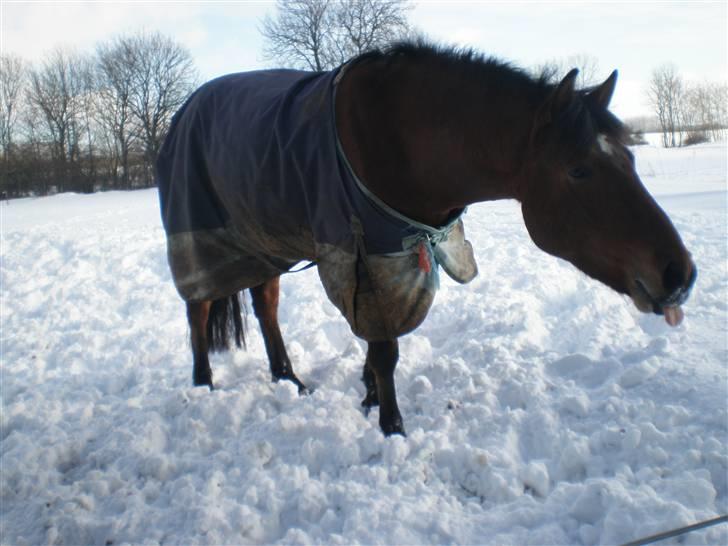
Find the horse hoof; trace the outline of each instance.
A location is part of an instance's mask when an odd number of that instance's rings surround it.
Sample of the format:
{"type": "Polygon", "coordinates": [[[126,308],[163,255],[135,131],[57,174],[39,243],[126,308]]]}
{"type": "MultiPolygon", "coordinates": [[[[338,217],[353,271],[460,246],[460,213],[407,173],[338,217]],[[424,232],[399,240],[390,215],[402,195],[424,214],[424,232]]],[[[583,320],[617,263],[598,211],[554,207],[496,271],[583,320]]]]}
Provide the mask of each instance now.
{"type": "Polygon", "coordinates": [[[313,393],[313,389],[310,389],[303,384],[295,375],[291,374],[292,375],[277,376],[273,376],[272,381],[276,383],[282,380],[286,380],[291,382],[295,384],[298,390],[298,394],[301,396],[305,396],[309,395],[313,393]]]}
{"type": "Polygon", "coordinates": [[[398,420],[392,423],[384,424],[380,423],[380,427],[385,437],[389,437],[395,435],[399,435],[403,437],[407,437],[406,433],[404,429],[403,424],[401,420],[398,420]]]}
{"type": "Polygon", "coordinates": [[[193,384],[195,387],[202,386],[208,386],[211,391],[215,389],[214,388],[211,377],[207,376],[209,377],[201,378],[193,378],[193,384]]]}

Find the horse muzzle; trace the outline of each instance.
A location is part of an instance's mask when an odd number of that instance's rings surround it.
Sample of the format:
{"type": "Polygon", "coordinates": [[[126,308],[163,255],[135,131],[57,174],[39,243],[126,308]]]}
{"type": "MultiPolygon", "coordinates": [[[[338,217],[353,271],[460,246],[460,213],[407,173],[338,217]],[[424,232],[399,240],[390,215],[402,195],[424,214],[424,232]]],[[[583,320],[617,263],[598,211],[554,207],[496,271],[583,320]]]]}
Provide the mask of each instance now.
{"type": "Polygon", "coordinates": [[[651,290],[648,283],[639,277],[634,280],[634,288],[630,294],[636,306],[643,312],[652,312],[658,315],[664,315],[667,322],[670,326],[678,326],[683,318],[683,312],[681,306],[688,298],[697,277],[697,269],[694,263],[690,261],[687,269],[689,273],[685,274],[673,261],[669,263],[662,276],[662,287],[658,290],[651,290]],[[661,293],[661,296],[656,296],[655,293],[661,293]]]}

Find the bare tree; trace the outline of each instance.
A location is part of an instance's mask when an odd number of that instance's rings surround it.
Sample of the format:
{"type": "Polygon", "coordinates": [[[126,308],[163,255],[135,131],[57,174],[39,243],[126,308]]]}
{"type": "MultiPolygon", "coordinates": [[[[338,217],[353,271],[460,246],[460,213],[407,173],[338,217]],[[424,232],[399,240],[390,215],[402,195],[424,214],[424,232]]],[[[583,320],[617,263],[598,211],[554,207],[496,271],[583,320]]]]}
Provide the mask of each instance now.
{"type": "Polygon", "coordinates": [[[329,66],[328,50],[331,39],[331,26],[329,8],[330,0],[277,0],[277,17],[266,16],[262,22],[261,32],[265,40],[264,55],[267,59],[276,61],[288,66],[320,71],[329,66]]]}
{"type": "Polygon", "coordinates": [[[30,74],[30,87],[28,95],[29,103],[42,115],[47,135],[50,140],[56,180],[59,191],[71,189],[75,166],[78,160],[82,104],[81,99],[85,91],[85,84],[82,72],[82,61],[80,56],[61,49],[57,49],[47,56],[40,67],[32,70],[30,74]]]}
{"type": "Polygon", "coordinates": [[[27,74],[25,63],[19,56],[2,54],[0,58],[0,144],[3,150],[3,157],[7,158],[14,139],[17,126],[20,102],[22,98],[22,92],[26,82],[27,74]]]}
{"type": "Polygon", "coordinates": [[[405,36],[410,30],[405,13],[409,6],[398,0],[350,0],[339,2],[334,10],[335,22],[335,32],[338,57],[339,64],[347,59],[405,36]]]}
{"type": "Polygon", "coordinates": [[[708,94],[707,98],[709,114],[712,125],[711,131],[714,140],[720,140],[725,139],[728,128],[728,85],[724,82],[710,82],[706,84],[708,94]]]}
{"type": "Polygon", "coordinates": [[[725,83],[709,82],[705,82],[698,84],[689,84],[686,96],[693,123],[713,140],[721,140],[725,135],[725,131],[728,127],[728,87],[725,83]]]}
{"type": "Polygon", "coordinates": [[[660,123],[663,135],[663,143],[665,147],[672,147],[679,146],[681,142],[679,130],[683,120],[682,102],[684,97],[684,83],[675,66],[671,64],[665,64],[653,71],[647,92],[648,98],[660,123]]]}
{"type": "Polygon", "coordinates": [[[682,119],[682,129],[688,132],[684,144],[693,144],[709,140],[708,132],[712,124],[710,113],[708,90],[706,86],[687,82],[685,88],[681,110],[683,112],[682,119]]]}
{"type": "Polygon", "coordinates": [[[580,53],[559,59],[553,59],[540,64],[535,67],[533,71],[537,76],[545,78],[547,81],[557,83],[573,68],[578,68],[579,72],[576,84],[577,88],[587,88],[601,83],[599,64],[598,59],[586,53],[580,53]]]}
{"type": "Polygon", "coordinates": [[[2,174],[0,180],[0,193],[7,195],[9,190],[9,176],[13,151],[13,146],[16,136],[21,103],[23,96],[23,92],[27,79],[27,72],[25,64],[21,58],[14,55],[0,55],[0,145],[2,149],[2,174]]]}
{"type": "Polygon", "coordinates": [[[96,80],[98,107],[96,113],[96,118],[103,128],[103,138],[109,158],[109,170],[115,186],[127,189],[132,187],[130,163],[130,155],[132,147],[139,137],[139,128],[132,115],[132,94],[134,59],[131,48],[125,46],[123,40],[117,39],[112,42],[98,46],[96,80]]]}
{"type": "Polygon", "coordinates": [[[169,38],[157,33],[150,34],[142,33],[129,37],[120,39],[118,45],[123,51],[122,58],[131,64],[129,73],[131,84],[129,105],[133,115],[140,125],[142,141],[147,165],[146,174],[146,183],[151,186],[152,181],[153,165],[173,114],[181,106],[195,86],[199,79],[190,54],[186,49],[169,38]]]}
{"type": "Polygon", "coordinates": [[[402,38],[410,31],[405,12],[411,7],[406,0],[277,0],[275,17],[266,16],[261,23],[261,32],[265,40],[264,51],[265,58],[285,66],[320,71],[334,68],[352,56],[402,38]]]}
{"type": "Polygon", "coordinates": [[[21,165],[22,174],[14,172],[11,186],[16,188],[15,196],[29,195],[33,193],[44,195],[48,193],[48,189],[52,182],[54,171],[48,138],[43,113],[30,99],[31,88],[26,87],[26,97],[23,110],[20,115],[20,122],[23,128],[24,143],[16,145],[17,154],[21,165]]]}
{"type": "Polygon", "coordinates": [[[98,109],[98,97],[96,91],[96,71],[95,60],[89,55],[81,58],[79,69],[79,77],[81,81],[82,92],[79,98],[79,115],[75,128],[80,135],[76,140],[79,146],[80,170],[79,189],[87,193],[93,192],[98,179],[98,125],[96,121],[96,113],[98,109]]]}
{"type": "MultiPolygon", "coordinates": [[[[582,88],[595,86],[601,83],[606,76],[602,77],[600,73],[599,60],[595,57],[585,53],[578,53],[567,58],[565,62],[566,66],[576,67],[580,70],[577,80],[577,85],[582,88]]],[[[567,70],[564,75],[569,71],[567,70]]]]}

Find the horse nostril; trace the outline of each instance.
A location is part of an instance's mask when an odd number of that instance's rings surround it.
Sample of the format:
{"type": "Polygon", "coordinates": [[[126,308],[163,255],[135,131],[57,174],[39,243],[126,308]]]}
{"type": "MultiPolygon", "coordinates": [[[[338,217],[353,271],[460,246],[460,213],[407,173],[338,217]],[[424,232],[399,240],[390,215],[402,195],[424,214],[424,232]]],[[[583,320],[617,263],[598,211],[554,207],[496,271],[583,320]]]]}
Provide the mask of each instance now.
{"type": "Polygon", "coordinates": [[[663,283],[666,293],[671,294],[683,287],[686,280],[683,270],[679,265],[671,261],[667,266],[663,274],[663,283]]]}

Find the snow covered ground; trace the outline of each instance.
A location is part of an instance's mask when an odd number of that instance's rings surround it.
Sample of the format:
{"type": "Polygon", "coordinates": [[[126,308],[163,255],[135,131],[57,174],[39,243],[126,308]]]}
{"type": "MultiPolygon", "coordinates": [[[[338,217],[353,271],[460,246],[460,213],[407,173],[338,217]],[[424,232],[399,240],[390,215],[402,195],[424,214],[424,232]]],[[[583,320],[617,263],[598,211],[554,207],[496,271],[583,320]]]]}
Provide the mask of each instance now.
{"type": "MultiPolygon", "coordinates": [[[[675,221],[701,272],[681,326],[671,330],[660,317],[640,315],[630,302],[535,248],[528,237],[515,202],[474,205],[466,216],[466,231],[475,248],[481,274],[471,284],[459,287],[445,278],[430,316],[416,332],[402,339],[396,385],[409,436],[385,439],[378,430],[376,411],[366,418],[361,411],[363,347],[325,297],[314,270],[283,277],[280,322],[299,376],[316,391],[300,398],[291,384],[270,384],[262,340],[251,314],[248,350],[212,357],[217,391],[191,387],[191,361],[183,305],[170,281],[155,191],[58,196],[1,203],[1,331],[0,542],[4,544],[446,544],[616,544],[728,512],[728,454],[726,146],[714,144],[675,150],[647,146],[635,148],[642,178],[675,221]]],[[[727,544],[728,524],[687,535],[686,544],[727,544]]]]}

